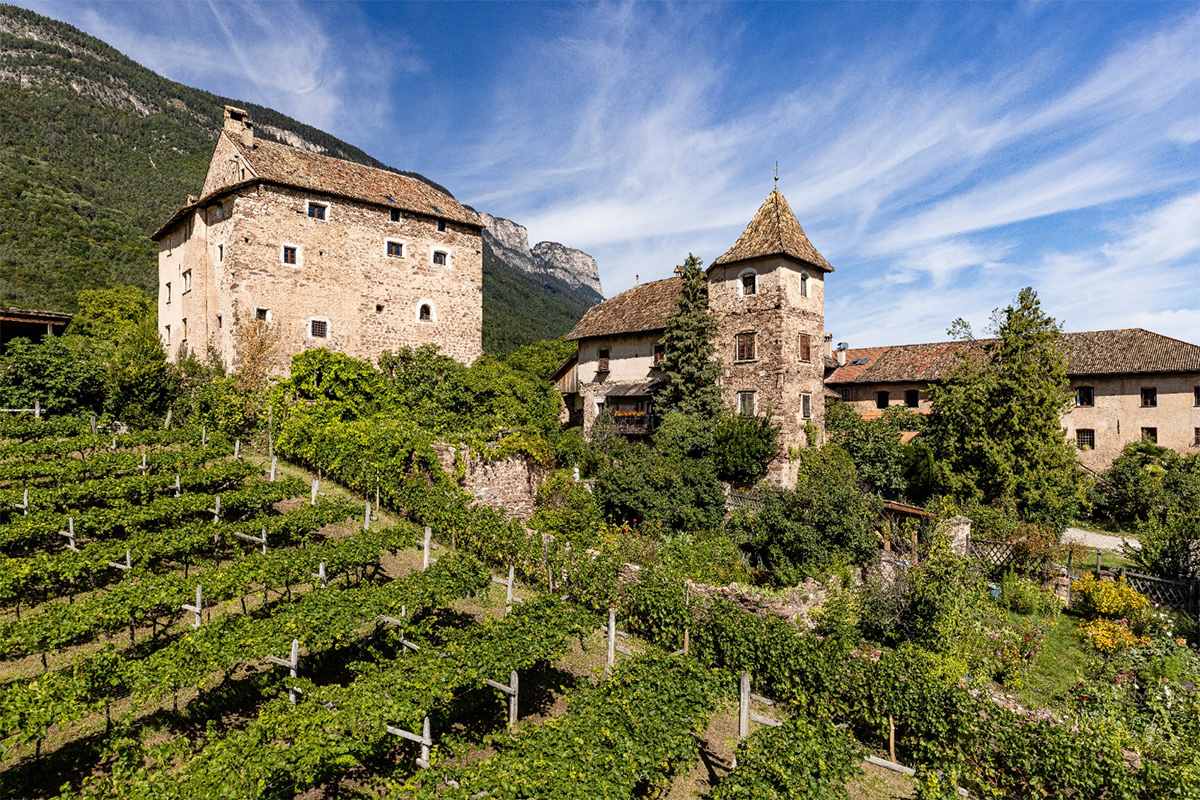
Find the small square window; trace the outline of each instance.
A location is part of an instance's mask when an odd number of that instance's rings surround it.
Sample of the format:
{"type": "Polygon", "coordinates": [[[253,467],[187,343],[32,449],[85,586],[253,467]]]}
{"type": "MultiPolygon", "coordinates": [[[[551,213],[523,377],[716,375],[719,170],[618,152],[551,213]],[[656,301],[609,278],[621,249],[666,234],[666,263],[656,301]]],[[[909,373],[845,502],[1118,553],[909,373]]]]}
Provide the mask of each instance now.
{"type": "Polygon", "coordinates": [[[433,314],[432,307],[427,303],[420,305],[418,315],[419,322],[433,322],[433,314]]]}
{"type": "Polygon", "coordinates": [[[887,409],[890,404],[890,394],[887,390],[876,392],[876,405],[877,409],[887,409]]]}
{"type": "Polygon", "coordinates": [[[434,265],[441,266],[447,265],[448,261],[448,254],[444,251],[434,251],[432,260],[434,265]]]}
{"type": "Polygon", "coordinates": [[[1145,441],[1152,443],[1157,443],[1157,427],[1141,427],[1141,438],[1145,441]]]}
{"type": "Polygon", "coordinates": [[[741,288],[743,296],[752,296],[756,294],[757,282],[757,277],[755,273],[751,272],[747,272],[741,276],[741,288]]]}
{"type": "Polygon", "coordinates": [[[397,222],[401,221],[402,217],[401,210],[394,208],[390,210],[390,222],[397,222]]]}
{"type": "Polygon", "coordinates": [[[389,240],[386,244],[386,253],[388,257],[398,258],[403,257],[403,243],[389,240]]]}
{"type": "Polygon", "coordinates": [[[328,334],[328,322],[324,320],[315,319],[310,321],[310,334],[312,338],[326,338],[328,334]]]}
{"type": "Polygon", "coordinates": [[[446,231],[446,221],[442,219],[437,219],[437,229],[440,233],[446,231]]]}
{"type": "Polygon", "coordinates": [[[802,418],[806,420],[812,419],[812,396],[808,393],[802,393],[801,398],[801,406],[802,418]]]}
{"type": "Polygon", "coordinates": [[[255,317],[256,321],[269,322],[271,318],[271,311],[267,308],[259,307],[255,309],[255,317]]]}
{"type": "Polygon", "coordinates": [[[1157,391],[1156,387],[1141,387],[1141,406],[1149,408],[1150,407],[1157,407],[1157,391]]]}
{"type": "Polygon", "coordinates": [[[324,222],[327,218],[328,208],[327,204],[311,201],[307,203],[307,216],[312,219],[324,222]]]}
{"type": "Polygon", "coordinates": [[[384,310],[384,305],[382,304],[376,304],[375,309],[376,313],[382,313],[384,310]]]}
{"type": "Polygon", "coordinates": [[[1076,388],[1076,406],[1081,407],[1090,407],[1094,406],[1094,388],[1090,386],[1080,386],[1076,388]]]}
{"type": "Polygon", "coordinates": [[[756,412],[755,408],[756,402],[756,392],[752,391],[741,391],[737,392],[738,410],[740,416],[755,416],[756,412]]]}
{"type": "Polygon", "coordinates": [[[908,408],[919,408],[919,390],[915,389],[907,389],[904,394],[905,404],[908,408]]]}
{"type": "Polygon", "coordinates": [[[283,264],[290,265],[298,265],[298,247],[293,245],[283,245],[281,252],[281,260],[283,264]]]}
{"type": "Polygon", "coordinates": [[[1095,431],[1091,429],[1076,429],[1076,443],[1079,450],[1091,450],[1095,448],[1095,431]]]}

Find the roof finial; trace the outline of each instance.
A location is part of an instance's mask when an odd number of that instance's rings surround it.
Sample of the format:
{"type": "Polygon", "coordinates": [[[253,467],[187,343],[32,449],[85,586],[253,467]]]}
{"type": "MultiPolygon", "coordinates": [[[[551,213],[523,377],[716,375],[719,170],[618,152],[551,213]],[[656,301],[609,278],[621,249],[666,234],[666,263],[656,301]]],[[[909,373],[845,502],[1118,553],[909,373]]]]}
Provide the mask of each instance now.
{"type": "Polygon", "coordinates": [[[778,184],[779,180],[779,176],[778,161],[776,161],[774,171],[774,188],[777,189],[778,184]]]}

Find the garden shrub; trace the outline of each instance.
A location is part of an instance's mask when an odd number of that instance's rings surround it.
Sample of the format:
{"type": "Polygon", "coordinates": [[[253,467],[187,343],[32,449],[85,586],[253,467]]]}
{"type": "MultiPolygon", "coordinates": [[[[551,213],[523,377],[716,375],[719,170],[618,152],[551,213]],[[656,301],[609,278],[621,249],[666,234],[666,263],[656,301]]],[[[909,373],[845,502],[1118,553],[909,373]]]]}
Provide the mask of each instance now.
{"type": "Polygon", "coordinates": [[[594,487],[597,499],[606,516],[613,522],[626,522],[634,525],[649,524],[676,531],[718,528],[724,513],[724,494],[712,463],[709,459],[686,459],[666,456],[639,442],[615,444],[612,449],[613,456],[597,468],[594,487]]]}
{"type": "Polygon", "coordinates": [[[781,726],[761,729],[740,743],[737,749],[737,768],[719,783],[708,796],[713,800],[835,800],[846,797],[846,783],[858,773],[862,748],[845,732],[826,720],[808,720],[801,717],[785,721],[781,726]]]}
{"type": "Polygon", "coordinates": [[[768,463],[778,450],[778,429],[768,417],[750,417],[725,413],[717,424],[713,435],[712,454],[719,478],[736,485],[749,486],[756,483],[766,475],[768,463]]]}
{"type": "Polygon", "coordinates": [[[1139,637],[1132,632],[1127,622],[1123,620],[1114,620],[1103,618],[1097,618],[1080,625],[1080,632],[1089,643],[1097,650],[1102,653],[1111,653],[1128,648],[1150,643],[1148,637],[1139,637]]]}
{"type": "Polygon", "coordinates": [[[1003,576],[1000,586],[1000,606],[1020,614],[1047,615],[1057,614],[1061,609],[1061,604],[1053,592],[1041,586],[1038,582],[1009,571],[1003,576]]]}
{"type": "Polygon", "coordinates": [[[1128,618],[1133,613],[1149,606],[1148,598],[1135,590],[1122,578],[1116,581],[1099,579],[1093,573],[1086,573],[1071,584],[1076,609],[1086,617],[1128,618]]]}

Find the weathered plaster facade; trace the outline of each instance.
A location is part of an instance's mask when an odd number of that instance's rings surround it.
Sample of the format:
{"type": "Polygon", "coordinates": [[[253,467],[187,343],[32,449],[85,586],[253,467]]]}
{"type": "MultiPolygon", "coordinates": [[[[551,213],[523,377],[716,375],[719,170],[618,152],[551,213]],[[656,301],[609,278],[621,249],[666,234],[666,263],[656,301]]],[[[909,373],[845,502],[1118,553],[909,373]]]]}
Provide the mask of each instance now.
{"type": "Polygon", "coordinates": [[[1090,376],[1085,379],[1072,379],[1072,390],[1084,386],[1093,388],[1094,406],[1073,406],[1063,418],[1068,440],[1079,446],[1078,430],[1093,430],[1094,448],[1080,448],[1078,455],[1081,463],[1097,471],[1108,467],[1126,445],[1143,437],[1143,429],[1154,429],[1157,443],[1183,453],[1200,452],[1197,440],[1200,429],[1200,407],[1197,403],[1197,392],[1200,388],[1200,372],[1188,375],[1138,375],[1103,377],[1090,376]],[[1154,388],[1156,392],[1156,406],[1142,406],[1142,388],[1154,388]]]}
{"type": "Polygon", "coordinates": [[[479,225],[404,208],[399,197],[393,207],[348,196],[352,192],[334,182],[317,190],[261,180],[244,148],[253,138],[234,122],[228,123],[215,148],[201,201],[192,203],[159,233],[159,329],[173,359],[183,346],[200,355],[212,347],[227,365],[235,368],[239,327],[263,319],[278,338],[275,371],[285,374],[292,356],[311,347],[325,347],[374,361],[382,352],[431,343],[462,362],[471,362],[482,353],[482,248],[479,225]]]}

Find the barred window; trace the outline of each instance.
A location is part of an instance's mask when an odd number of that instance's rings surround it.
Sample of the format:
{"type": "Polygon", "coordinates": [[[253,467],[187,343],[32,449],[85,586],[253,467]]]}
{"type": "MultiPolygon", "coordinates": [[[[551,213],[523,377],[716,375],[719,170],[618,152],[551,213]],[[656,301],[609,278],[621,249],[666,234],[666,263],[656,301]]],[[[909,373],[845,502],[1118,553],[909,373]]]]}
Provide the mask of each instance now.
{"type": "Polygon", "coordinates": [[[1076,443],[1079,450],[1092,450],[1095,446],[1095,431],[1092,429],[1076,429],[1076,443]]]}
{"type": "Polygon", "coordinates": [[[801,396],[802,414],[802,418],[809,421],[812,417],[812,396],[808,393],[802,393],[801,396]]]}
{"type": "Polygon", "coordinates": [[[328,323],[326,320],[314,319],[310,321],[310,335],[314,338],[327,338],[328,334],[328,323]]]}

